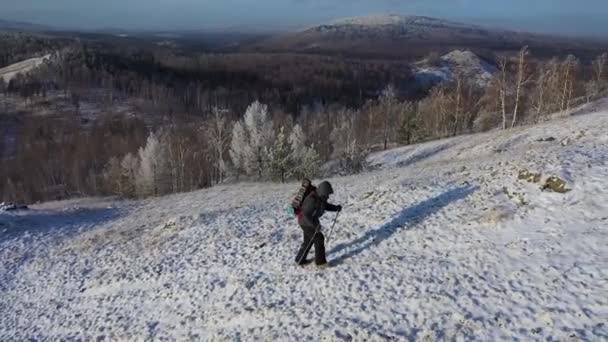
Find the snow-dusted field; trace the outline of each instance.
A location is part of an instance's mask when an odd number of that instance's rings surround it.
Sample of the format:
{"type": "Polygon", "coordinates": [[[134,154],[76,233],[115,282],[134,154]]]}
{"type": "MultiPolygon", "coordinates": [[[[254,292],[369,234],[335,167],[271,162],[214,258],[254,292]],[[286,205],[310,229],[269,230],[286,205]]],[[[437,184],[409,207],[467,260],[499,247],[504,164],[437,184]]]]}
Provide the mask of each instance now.
{"type": "Polygon", "coordinates": [[[26,73],[40,65],[50,58],[50,55],[46,55],[42,57],[33,58],[16,63],[0,69],[0,77],[4,82],[8,83],[16,76],[20,74],[26,73]]]}
{"type": "Polygon", "coordinates": [[[427,86],[447,81],[454,81],[456,73],[460,72],[469,80],[482,87],[486,86],[491,80],[493,76],[497,71],[496,67],[489,64],[470,51],[466,50],[455,50],[441,57],[441,66],[429,66],[424,60],[413,67],[414,75],[418,83],[427,86]]]}
{"type": "MultiPolygon", "coordinates": [[[[328,248],[334,267],[320,272],[314,265],[303,269],[292,264],[301,239],[300,229],[283,208],[296,185],[244,184],[217,187],[210,190],[136,202],[94,199],[42,204],[27,212],[0,215],[0,340],[55,339],[108,340],[258,340],[271,341],[482,340],[602,341],[608,339],[608,111],[556,120],[540,126],[454,138],[384,152],[369,157],[376,170],[362,175],[331,179],[337,192],[335,202],[346,204],[328,248]],[[572,190],[565,194],[539,191],[540,184],[517,180],[517,172],[524,168],[543,174],[542,180],[553,173],[565,179],[572,190]]],[[[334,217],[327,215],[324,222],[328,225],[334,217]]]]}

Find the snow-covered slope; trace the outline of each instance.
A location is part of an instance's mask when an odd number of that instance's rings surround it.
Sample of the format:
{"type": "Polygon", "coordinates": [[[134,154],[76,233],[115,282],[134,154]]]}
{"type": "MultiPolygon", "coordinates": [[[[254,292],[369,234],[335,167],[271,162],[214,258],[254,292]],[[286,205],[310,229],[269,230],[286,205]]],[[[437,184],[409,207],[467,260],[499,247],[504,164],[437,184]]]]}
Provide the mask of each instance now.
{"type": "MultiPolygon", "coordinates": [[[[369,157],[376,171],[331,180],[336,190],[335,202],[346,205],[327,248],[334,267],[320,272],[314,265],[301,269],[292,264],[302,233],[283,208],[295,184],[237,184],[186,194],[134,202],[94,199],[42,204],[29,211],[0,215],[0,340],[50,339],[117,340],[274,340],[278,341],[323,340],[493,340],[605,340],[608,336],[608,144],[608,111],[563,118],[540,126],[454,138],[379,153],[369,157]],[[554,174],[568,181],[569,193],[541,192],[539,184],[517,180],[517,173],[524,168],[543,174],[542,180],[554,174]]],[[[329,215],[322,221],[328,227],[333,217],[329,215]]]]}
{"type": "Polygon", "coordinates": [[[33,58],[22,61],[8,66],[0,69],[0,78],[6,83],[10,82],[12,78],[20,74],[26,73],[37,67],[43,63],[50,58],[50,55],[46,55],[42,57],[33,58]]]}
{"type": "Polygon", "coordinates": [[[413,67],[414,75],[419,84],[431,86],[437,83],[448,81],[452,81],[457,73],[459,72],[476,84],[482,87],[488,84],[497,71],[496,67],[483,60],[469,50],[455,50],[439,58],[441,65],[437,66],[432,66],[424,61],[413,67]]]}
{"type": "Polygon", "coordinates": [[[433,27],[440,28],[447,28],[451,27],[456,28],[466,28],[470,29],[476,27],[473,25],[468,25],[449,21],[441,19],[421,16],[410,16],[394,14],[379,14],[373,15],[338,19],[329,24],[333,26],[364,26],[368,27],[389,26],[402,26],[412,28],[418,27],[423,28],[433,27]]]}

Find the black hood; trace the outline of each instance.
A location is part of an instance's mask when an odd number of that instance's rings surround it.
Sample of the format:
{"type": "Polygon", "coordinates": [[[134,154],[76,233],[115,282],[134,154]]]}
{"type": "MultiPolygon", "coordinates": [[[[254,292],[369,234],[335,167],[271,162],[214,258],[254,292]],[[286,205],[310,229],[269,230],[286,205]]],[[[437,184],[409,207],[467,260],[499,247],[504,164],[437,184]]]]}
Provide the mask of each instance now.
{"type": "Polygon", "coordinates": [[[333,189],[330,183],[326,181],[325,181],[320,184],[319,185],[317,189],[317,194],[322,197],[329,197],[329,195],[333,194],[333,189]]]}

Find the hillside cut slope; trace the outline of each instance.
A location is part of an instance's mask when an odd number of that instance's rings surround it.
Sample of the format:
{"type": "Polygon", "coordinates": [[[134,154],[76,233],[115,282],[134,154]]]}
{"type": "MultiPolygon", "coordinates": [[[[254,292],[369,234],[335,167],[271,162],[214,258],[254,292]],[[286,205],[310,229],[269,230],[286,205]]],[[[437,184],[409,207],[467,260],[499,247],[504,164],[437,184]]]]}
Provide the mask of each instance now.
{"type": "MultiPolygon", "coordinates": [[[[284,208],[295,184],[234,184],[202,191],[140,201],[116,201],[109,199],[85,199],[36,205],[27,211],[0,214],[0,340],[48,339],[119,340],[168,339],[187,340],[426,340],[468,339],[491,340],[605,340],[608,336],[608,191],[608,111],[563,118],[534,127],[451,138],[370,155],[371,172],[332,179],[336,193],[333,202],[345,205],[327,249],[333,268],[321,271],[312,266],[298,268],[293,261],[302,233],[284,208]],[[552,175],[566,182],[563,193],[540,189],[552,175]],[[517,178],[525,170],[542,176],[517,178]]],[[[328,214],[322,220],[327,228],[334,216],[328,214]]]]}

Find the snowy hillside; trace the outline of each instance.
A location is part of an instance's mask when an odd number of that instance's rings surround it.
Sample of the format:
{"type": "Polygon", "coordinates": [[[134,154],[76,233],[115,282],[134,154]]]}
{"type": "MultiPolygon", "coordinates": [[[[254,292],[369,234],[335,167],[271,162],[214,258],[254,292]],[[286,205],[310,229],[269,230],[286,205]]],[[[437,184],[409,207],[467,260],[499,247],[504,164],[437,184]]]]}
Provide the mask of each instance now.
{"type": "MultiPolygon", "coordinates": [[[[238,184],[192,193],[134,202],[93,199],[41,204],[28,211],[0,214],[0,340],[49,339],[117,340],[172,339],[208,340],[345,341],[478,339],[483,340],[607,340],[608,331],[608,110],[565,118],[534,127],[453,138],[379,153],[369,157],[375,171],[331,180],[336,190],[334,202],[346,205],[327,248],[334,267],[321,271],[313,265],[303,269],[292,264],[302,233],[284,209],[295,184],[238,184]],[[541,184],[553,174],[567,181],[567,194],[540,190],[541,184]],[[517,179],[523,169],[543,175],[538,183],[517,179]]],[[[329,226],[333,215],[326,215],[323,222],[329,226]]]]}
{"type": "Polygon", "coordinates": [[[40,65],[50,58],[50,55],[46,55],[42,57],[33,58],[19,62],[0,69],[0,78],[6,83],[10,83],[11,79],[17,76],[17,75],[26,73],[40,65]]]}
{"type": "Polygon", "coordinates": [[[475,83],[482,87],[488,84],[491,80],[493,76],[497,71],[496,67],[488,63],[480,58],[472,52],[467,50],[455,50],[445,55],[440,58],[441,62],[441,66],[432,66],[424,61],[413,67],[414,75],[419,84],[430,86],[439,83],[453,80],[457,72],[460,72],[475,83]]]}
{"type": "Polygon", "coordinates": [[[372,27],[392,25],[396,25],[413,28],[418,26],[423,27],[431,27],[444,28],[448,27],[469,28],[474,28],[474,26],[452,22],[446,20],[420,16],[409,16],[393,14],[380,14],[376,15],[372,15],[357,17],[337,19],[329,25],[342,26],[365,26],[372,27]]]}

